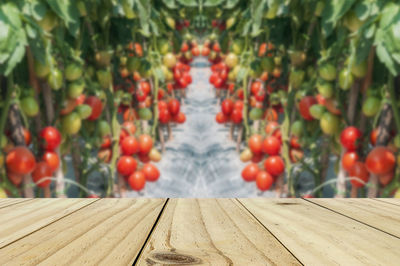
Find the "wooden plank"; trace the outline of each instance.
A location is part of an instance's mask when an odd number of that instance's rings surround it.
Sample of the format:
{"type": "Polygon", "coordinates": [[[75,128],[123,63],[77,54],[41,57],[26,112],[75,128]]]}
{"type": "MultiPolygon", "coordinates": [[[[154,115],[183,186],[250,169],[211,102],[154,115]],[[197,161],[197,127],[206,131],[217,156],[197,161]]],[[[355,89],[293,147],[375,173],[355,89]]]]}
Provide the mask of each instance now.
{"type": "Polygon", "coordinates": [[[304,200],[300,199],[281,199],[277,200],[253,199],[241,199],[240,202],[254,215],[305,265],[398,265],[400,257],[399,247],[400,245],[400,239],[343,216],[304,200]]]}
{"type": "Polygon", "coordinates": [[[175,265],[179,264],[190,265],[201,265],[205,264],[212,265],[269,265],[273,264],[290,265],[299,265],[298,261],[246,210],[236,200],[228,199],[171,199],[138,260],[138,265],[175,265]]]}
{"type": "Polygon", "coordinates": [[[53,222],[58,220],[67,215],[91,203],[98,199],[34,199],[19,204],[13,205],[0,209],[0,248],[5,246],[53,222]]]}
{"type": "Polygon", "coordinates": [[[384,202],[372,200],[373,199],[306,199],[309,201],[354,219],[391,234],[400,238],[400,206],[391,205],[384,202]]]}
{"type": "Polygon", "coordinates": [[[0,250],[0,265],[118,265],[131,265],[142,247],[166,200],[156,199],[102,199],[20,240],[0,250]]]}
{"type": "Polygon", "coordinates": [[[6,198],[4,199],[0,199],[0,209],[5,207],[13,205],[27,201],[31,200],[33,199],[27,198],[6,198]]]}
{"type": "Polygon", "coordinates": [[[375,200],[388,203],[395,205],[396,205],[400,206],[400,199],[396,198],[374,198],[374,200],[375,200]]]}

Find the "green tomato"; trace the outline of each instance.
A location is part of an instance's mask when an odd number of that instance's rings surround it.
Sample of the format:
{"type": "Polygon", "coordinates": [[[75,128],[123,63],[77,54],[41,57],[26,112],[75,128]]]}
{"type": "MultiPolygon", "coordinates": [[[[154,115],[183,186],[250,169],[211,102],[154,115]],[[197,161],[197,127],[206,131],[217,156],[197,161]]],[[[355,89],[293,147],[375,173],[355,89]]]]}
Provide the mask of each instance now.
{"type": "Polygon", "coordinates": [[[272,73],[275,67],[275,65],[274,60],[270,57],[263,57],[261,60],[261,66],[263,70],[269,72],[267,73],[272,73]]]}
{"type": "Polygon", "coordinates": [[[316,6],[314,13],[315,16],[320,17],[323,11],[325,6],[325,2],[323,1],[319,1],[316,6]]]}
{"type": "Polygon", "coordinates": [[[231,49],[234,54],[239,55],[242,53],[244,46],[244,41],[242,39],[238,39],[234,41],[233,42],[231,49]]]}
{"type": "Polygon", "coordinates": [[[260,120],[262,118],[263,112],[261,108],[252,108],[249,114],[250,121],[251,120],[260,120]]]}
{"type": "Polygon", "coordinates": [[[8,142],[7,137],[3,134],[1,134],[0,137],[0,149],[3,149],[5,146],[6,148],[6,146],[8,142]]]}
{"type": "Polygon", "coordinates": [[[86,119],[91,116],[92,112],[92,108],[88,105],[87,104],[83,104],[78,106],[77,106],[75,110],[76,110],[82,120],[86,119]]]}
{"type": "Polygon", "coordinates": [[[98,67],[107,67],[109,66],[111,62],[112,52],[108,51],[100,51],[96,53],[95,57],[96,63],[98,67]]]}
{"type": "Polygon", "coordinates": [[[289,54],[291,62],[293,66],[299,66],[303,65],[303,64],[306,60],[306,54],[302,51],[289,51],[289,54]]]}
{"type": "Polygon", "coordinates": [[[354,32],[358,31],[358,30],[364,23],[365,22],[361,21],[353,10],[351,10],[344,16],[343,20],[343,23],[344,25],[349,31],[354,32]]]}
{"type": "Polygon", "coordinates": [[[320,120],[320,126],[323,132],[328,135],[333,135],[337,133],[339,129],[340,121],[339,117],[329,112],[325,112],[322,116],[320,120]]]}
{"type": "Polygon", "coordinates": [[[96,73],[97,78],[100,85],[103,89],[108,89],[111,83],[112,79],[111,73],[107,70],[98,70],[96,73]]]}
{"type": "Polygon", "coordinates": [[[151,110],[148,108],[140,108],[138,112],[139,118],[142,120],[151,120],[153,115],[152,114],[151,110]]]}
{"type": "Polygon", "coordinates": [[[158,49],[161,54],[161,55],[165,55],[170,51],[170,47],[169,43],[167,39],[160,39],[157,44],[158,49]]]}
{"type": "Polygon", "coordinates": [[[394,144],[396,148],[400,148],[400,134],[397,134],[394,139],[394,144]]]}
{"type": "Polygon", "coordinates": [[[302,70],[295,70],[290,73],[289,82],[290,86],[292,86],[292,88],[297,89],[301,86],[304,80],[305,76],[305,72],[302,70]]]}
{"type": "Polygon", "coordinates": [[[309,110],[310,113],[313,118],[318,120],[322,118],[323,114],[326,112],[326,108],[322,105],[316,104],[314,105],[312,105],[309,110]]]}
{"type": "Polygon", "coordinates": [[[351,68],[351,73],[357,78],[363,78],[365,77],[367,73],[368,67],[367,61],[364,61],[357,65],[355,63],[351,68]]]}
{"type": "Polygon", "coordinates": [[[326,81],[334,81],[336,78],[336,67],[333,65],[329,63],[322,65],[319,69],[319,76],[326,81]]]}
{"type": "Polygon", "coordinates": [[[65,78],[69,81],[74,81],[78,79],[82,76],[83,72],[83,70],[81,66],[77,64],[73,63],[72,64],[68,64],[65,69],[65,78]]]}
{"type": "Polygon", "coordinates": [[[291,134],[295,136],[300,137],[302,136],[305,125],[304,124],[301,120],[298,120],[294,122],[291,126],[291,134]]]}
{"type": "Polygon", "coordinates": [[[83,92],[85,88],[85,83],[83,79],[79,79],[79,80],[73,82],[68,85],[68,89],[67,94],[70,99],[74,99],[80,96],[83,92]]]}
{"type": "Polygon", "coordinates": [[[43,79],[47,77],[50,72],[50,66],[49,62],[47,62],[44,64],[37,60],[35,60],[34,65],[34,69],[35,73],[38,78],[43,79]]]}
{"type": "Polygon", "coordinates": [[[0,198],[8,198],[8,197],[4,189],[2,188],[0,188],[0,198]]]}
{"type": "Polygon", "coordinates": [[[61,127],[63,132],[68,135],[73,135],[79,132],[79,131],[81,127],[81,118],[78,113],[74,112],[71,112],[71,113],[63,117],[61,121],[61,127]]]}
{"type": "Polygon", "coordinates": [[[35,98],[33,97],[25,97],[25,98],[21,100],[20,104],[21,108],[25,115],[29,117],[32,117],[36,116],[39,112],[39,106],[35,98]]]}
{"type": "Polygon", "coordinates": [[[380,110],[381,106],[381,101],[379,98],[373,97],[368,97],[363,104],[362,109],[364,115],[368,117],[372,117],[376,115],[380,110]]]}
{"type": "Polygon", "coordinates": [[[354,82],[354,78],[350,70],[346,68],[345,68],[341,70],[339,74],[339,87],[344,90],[348,90],[349,89],[353,86],[354,82]]]}
{"type": "Polygon", "coordinates": [[[172,29],[175,29],[176,28],[176,24],[174,19],[171,17],[166,17],[165,20],[166,24],[172,29]]]}
{"type": "Polygon", "coordinates": [[[333,95],[333,85],[329,82],[323,81],[325,80],[320,80],[317,84],[317,88],[319,93],[325,98],[331,98],[333,95]]]}
{"type": "Polygon", "coordinates": [[[111,134],[111,128],[108,122],[104,120],[100,120],[102,121],[99,121],[98,127],[98,131],[101,138],[105,137],[106,136],[111,134]]]}
{"type": "Polygon", "coordinates": [[[230,17],[230,18],[226,20],[226,29],[230,29],[235,23],[236,21],[235,17],[230,17]]]}
{"type": "Polygon", "coordinates": [[[63,76],[60,70],[55,68],[52,70],[51,70],[47,78],[47,81],[51,89],[52,88],[54,90],[58,90],[62,87],[63,83],[63,76]]]}
{"type": "Polygon", "coordinates": [[[137,57],[129,57],[127,61],[127,67],[128,71],[132,74],[135,71],[139,70],[141,63],[141,59],[137,57]]]}
{"type": "Polygon", "coordinates": [[[38,24],[44,31],[49,32],[53,30],[58,24],[58,19],[55,13],[49,10],[48,10],[42,19],[42,20],[37,21],[38,24]]]}

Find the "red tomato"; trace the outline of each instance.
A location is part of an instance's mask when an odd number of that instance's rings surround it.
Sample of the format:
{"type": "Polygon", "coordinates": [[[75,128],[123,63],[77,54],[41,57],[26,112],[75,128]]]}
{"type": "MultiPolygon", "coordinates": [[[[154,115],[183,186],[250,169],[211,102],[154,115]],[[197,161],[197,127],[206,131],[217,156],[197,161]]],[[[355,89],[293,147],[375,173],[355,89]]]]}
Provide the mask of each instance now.
{"type": "Polygon", "coordinates": [[[186,121],[186,117],[184,113],[181,112],[179,113],[173,118],[176,123],[182,124],[186,121]]]}
{"type": "Polygon", "coordinates": [[[130,186],[133,190],[138,191],[142,190],[145,186],[146,182],[146,178],[144,174],[140,171],[136,171],[131,175],[129,177],[128,182],[130,186]]]}
{"type": "Polygon", "coordinates": [[[121,156],[117,163],[117,172],[123,176],[128,176],[130,175],[136,170],[137,166],[137,162],[133,157],[129,156],[121,156]]]}
{"type": "Polygon", "coordinates": [[[141,170],[141,171],[145,176],[146,180],[150,182],[153,182],[158,180],[160,176],[160,173],[157,167],[154,165],[150,163],[146,163],[141,170]]]}
{"type": "Polygon", "coordinates": [[[111,136],[105,136],[103,139],[102,144],[101,142],[100,148],[110,148],[112,143],[112,141],[111,136]]]}
{"type": "Polygon", "coordinates": [[[99,118],[102,112],[103,108],[103,104],[101,100],[98,97],[94,96],[90,96],[86,99],[85,103],[91,107],[92,108],[92,112],[88,119],[88,120],[93,121],[99,118]]]}
{"type": "Polygon", "coordinates": [[[32,138],[31,133],[25,128],[23,128],[23,132],[25,140],[25,145],[28,146],[31,144],[32,138]]]}
{"type": "Polygon", "coordinates": [[[168,108],[168,104],[164,101],[158,101],[158,108],[159,110],[166,109],[168,108]]]}
{"type": "Polygon", "coordinates": [[[228,121],[229,118],[226,116],[221,112],[219,112],[218,114],[217,112],[216,118],[216,122],[220,124],[222,124],[228,121]]]}
{"type": "Polygon", "coordinates": [[[7,176],[11,183],[15,185],[15,186],[19,186],[22,182],[23,178],[23,175],[12,173],[14,172],[7,172],[7,176]]]}
{"type": "Polygon", "coordinates": [[[140,153],[139,152],[138,157],[140,161],[140,162],[144,163],[148,163],[152,160],[151,159],[149,154],[144,154],[140,153]]]}
{"type": "Polygon", "coordinates": [[[369,179],[369,174],[367,169],[364,163],[360,162],[356,162],[350,170],[349,173],[348,171],[350,177],[355,177],[360,179],[362,180],[352,180],[350,181],[353,186],[357,188],[363,187],[365,182],[366,183],[367,183],[369,179]]]}
{"type": "Polygon", "coordinates": [[[299,138],[296,136],[292,136],[290,139],[290,146],[295,149],[300,149],[301,147],[300,143],[299,142],[299,138]]]}
{"type": "Polygon", "coordinates": [[[271,156],[278,155],[280,152],[281,147],[281,143],[279,139],[274,136],[269,136],[265,138],[262,144],[262,151],[267,154],[271,156]]]}
{"type": "Polygon", "coordinates": [[[274,178],[267,172],[265,171],[261,171],[257,174],[256,179],[256,184],[259,190],[260,189],[261,191],[265,191],[267,190],[271,187],[274,182],[274,178]]]}
{"type": "Polygon", "coordinates": [[[267,158],[264,163],[264,166],[267,172],[268,172],[275,177],[279,176],[280,175],[284,172],[285,168],[285,164],[283,160],[280,156],[271,156],[267,158]]]}
{"type": "Polygon", "coordinates": [[[191,49],[192,55],[196,57],[200,55],[200,49],[198,47],[194,47],[191,49]]]}
{"type": "Polygon", "coordinates": [[[218,42],[215,42],[212,48],[214,51],[218,53],[222,51],[221,50],[220,46],[218,42]]]}
{"type": "Polygon", "coordinates": [[[350,171],[350,170],[355,164],[359,159],[359,155],[356,152],[352,151],[348,151],[343,155],[342,160],[342,166],[346,171],[350,171]]]}
{"type": "Polygon", "coordinates": [[[135,95],[138,102],[142,102],[146,100],[146,96],[147,98],[148,94],[146,94],[143,90],[139,89],[137,90],[136,91],[135,95]]]}
{"type": "Polygon", "coordinates": [[[135,137],[133,136],[128,136],[124,138],[121,144],[121,150],[123,154],[129,156],[139,152],[139,143],[135,137]]]}
{"type": "Polygon", "coordinates": [[[36,165],[36,161],[34,156],[30,150],[25,147],[21,146],[18,146],[14,148],[7,154],[6,159],[6,163],[7,169],[13,173],[21,175],[29,174],[30,173],[34,170],[36,165]]]}
{"type": "Polygon", "coordinates": [[[299,110],[302,117],[306,120],[310,121],[314,119],[310,113],[310,107],[316,104],[317,104],[317,100],[312,96],[307,96],[302,98],[299,104],[299,110]]]}
{"type": "Polygon", "coordinates": [[[189,50],[189,46],[185,41],[183,44],[182,42],[181,52],[184,53],[188,51],[189,50]]]}
{"type": "Polygon", "coordinates": [[[54,172],[59,168],[60,164],[60,159],[57,153],[56,153],[52,151],[47,151],[43,154],[42,159],[43,161],[47,163],[47,165],[51,168],[52,172],[54,172]]]}
{"type": "Polygon", "coordinates": [[[267,43],[262,43],[259,48],[258,55],[260,57],[264,56],[266,54],[267,50],[267,43]]]}
{"type": "Polygon", "coordinates": [[[36,184],[39,187],[43,188],[47,187],[51,184],[51,180],[47,180],[43,181],[42,180],[46,178],[51,178],[53,172],[50,166],[45,162],[39,162],[36,166],[35,170],[32,173],[32,179],[36,184]]]}
{"type": "Polygon", "coordinates": [[[171,115],[174,116],[178,114],[180,110],[180,103],[177,99],[173,99],[168,102],[168,109],[171,115]]]}
{"type": "Polygon", "coordinates": [[[379,182],[384,186],[385,186],[391,182],[392,181],[395,174],[394,171],[392,171],[386,174],[382,175],[379,176],[379,182]]]}
{"type": "Polygon", "coordinates": [[[142,91],[147,95],[151,92],[151,87],[149,83],[150,82],[143,81],[141,83],[140,81],[139,88],[142,91]]]}
{"type": "Polygon", "coordinates": [[[258,154],[253,154],[253,157],[252,155],[251,161],[254,163],[258,163],[262,161],[264,157],[264,154],[260,153],[258,154]]]}
{"type": "Polygon", "coordinates": [[[242,110],[237,109],[235,108],[232,112],[230,117],[233,123],[238,124],[240,124],[242,121],[243,117],[242,110]]]}
{"type": "Polygon", "coordinates": [[[250,149],[253,153],[254,154],[258,154],[262,152],[263,150],[263,138],[261,135],[255,134],[250,137],[248,141],[248,145],[250,149]]]}
{"type": "Polygon", "coordinates": [[[152,138],[148,135],[146,134],[144,134],[139,137],[139,152],[142,154],[148,154],[152,148],[153,146],[153,142],[152,138]]]}
{"type": "Polygon", "coordinates": [[[160,100],[164,97],[165,93],[166,92],[162,89],[161,88],[158,92],[158,96],[157,99],[160,100]]]}
{"type": "Polygon", "coordinates": [[[242,110],[243,110],[244,105],[243,101],[239,100],[237,101],[236,101],[234,105],[234,109],[237,109],[241,111],[242,110]]]}
{"type": "Polygon", "coordinates": [[[360,142],[362,135],[362,133],[358,128],[351,126],[343,130],[340,136],[340,140],[343,147],[350,151],[355,150],[359,147],[360,142]]]}
{"type": "Polygon", "coordinates": [[[251,88],[251,92],[253,95],[257,95],[262,88],[263,87],[261,82],[257,81],[256,81],[252,83],[251,88]]]}
{"type": "Polygon", "coordinates": [[[138,118],[138,115],[135,109],[131,108],[127,108],[129,109],[126,109],[123,115],[123,120],[126,121],[133,121],[138,118]]]}
{"type": "Polygon", "coordinates": [[[375,146],[377,141],[377,139],[379,135],[379,128],[377,128],[373,130],[372,131],[370,135],[370,141],[373,146],[375,146]]]}
{"type": "Polygon", "coordinates": [[[237,92],[237,95],[239,99],[243,100],[244,98],[244,94],[243,89],[239,89],[237,92]]]}
{"type": "Polygon", "coordinates": [[[161,109],[159,112],[159,121],[164,124],[169,123],[170,119],[171,121],[171,116],[169,110],[167,109],[161,109]]]}
{"type": "Polygon", "coordinates": [[[207,57],[210,53],[210,49],[208,47],[204,46],[205,47],[202,47],[201,51],[201,55],[205,57],[207,57]]]}
{"type": "Polygon", "coordinates": [[[226,99],[222,102],[221,107],[222,112],[225,116],[229,116],[232,112],[234,108],[234,104],[232,100],[230,99],[226,99]]]}
{"type": "Polygon", "coordinates": [[[243,179],[247,182],[255,181],[256,179],[257,174],[261,171],[256,163],[251,163],[248,165],[243,169],[241,174],[243,179]]]}
{"type": "Polygon", "coordinates": [[[374,148],[368,155],[366,159],[366,166],[369,172],[370,172],[377,175],[383,175],[393,171],[394,168],[396,163],[395,155],[393,153],[389,148],[381,146],[377,146],[379,147],[374,148]]]}
{"type": "Polygon", "coordinates": [[[40,134],[38,135],[44,140],[43,143],[43,148],[46,150],[55,150],[61,143],[61,137],[62,139],[60,132],[55,128],[50,126],[41,130],[40,134]]]}

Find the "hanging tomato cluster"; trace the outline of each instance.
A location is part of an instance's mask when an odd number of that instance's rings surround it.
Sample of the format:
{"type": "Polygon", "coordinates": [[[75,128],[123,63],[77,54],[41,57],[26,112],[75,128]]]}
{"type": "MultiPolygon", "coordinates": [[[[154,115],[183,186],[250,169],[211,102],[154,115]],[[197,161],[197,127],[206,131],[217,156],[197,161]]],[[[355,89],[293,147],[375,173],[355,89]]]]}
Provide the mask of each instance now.
{"type": "Polygon", "coordinates": [[[325,186],[333,186],[337,197],[390,196],[400,191],[400,173],[398,169],[400,141],[399,77],[400,65],[397,57],[399,37],[394,34],[399,18],[395,16],[400,9],[400,5],[395,0],[374,3],[365,8],[365,1],[359,0],[329,2],[318,0],[302,0],[298,1],[239,1],[235,3],[224,1],[203,11],[208,18],[207,37],[201,54],[210,60],[212,73],[210,80],[221,103],[221,110],[216,116],[217,123],[231,123],[231,136],[236,134],[242,161],[251,162],[241,173],[245,181],[257,181],[258,189],[263,190],[275,187],[280,195],[301,196],[308,194],[319,197],[323,196],[325,186]],[[303,191],[305,178],[312,179],[307,182],[313,184],[313,188],[303,191]],[[233,108],[239,101],[243,107],[233,108]],[[241,118],[234,121],[232,113],[241,118]]]}
{"type": "Polygon", "coordinates": [[[161,175],[155,164],[161,160],[160,146],[164,147],[163,128],[171,123],[183,124],[187,118],[180,108],[184,92],[192,81],[189,63],[201,52],[191,33],[189,17],[196,8],[153,1],[85,1],[77,0],[56,2],[47,0],[14,2],[6,0],[0,4],[0,24],[5,35],[0,41],[0,53],[5,56],[0,67],[1,92],[0,97],[1,110],[0,123],[0,190],[12,196],[55,196],[62,197],[69,196],[69,186],[79,187],[79,196],[122,196],[127,183],[132,190],[141,191],[147,182],[157,181],[161,175]],[[91,177],[105,180],[104,191],[92,191],[88,186],[91,177]]]}

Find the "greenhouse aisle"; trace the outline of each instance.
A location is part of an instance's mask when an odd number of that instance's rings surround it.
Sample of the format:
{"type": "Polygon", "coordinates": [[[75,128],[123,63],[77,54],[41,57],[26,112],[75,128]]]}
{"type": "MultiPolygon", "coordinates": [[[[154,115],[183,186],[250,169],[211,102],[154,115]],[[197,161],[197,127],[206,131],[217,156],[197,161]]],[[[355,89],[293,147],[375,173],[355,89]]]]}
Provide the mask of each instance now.
{"type": "Polygon", "coordinates": [[[128,193],[130,197],[142,196],[147,197],[241,197],[272,196],[273,192],[259,193],[254,183],[244,183],[240,175],[244,166],[235,150],[235,143],[228,140],[228,132],[229,128],[219,125],[215,121],[215,116],[218,111],[217,103],[212,86],[208,83],[210,72],[209,65],[205,59],[198,59],[192,63],[191,73],[193,77],[193,83],[188,89],[185,103],[182,108],[187,117],[185,124],[173,129],[174,139],[166,144],[166,150],[161,161],[158,165],[161,173],[160,179],[155,183],[147,183],[145,189],[141,193],[133,192],[128,193]]]}

